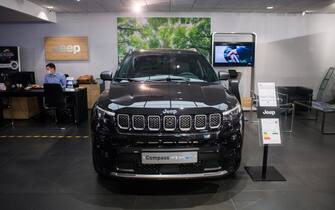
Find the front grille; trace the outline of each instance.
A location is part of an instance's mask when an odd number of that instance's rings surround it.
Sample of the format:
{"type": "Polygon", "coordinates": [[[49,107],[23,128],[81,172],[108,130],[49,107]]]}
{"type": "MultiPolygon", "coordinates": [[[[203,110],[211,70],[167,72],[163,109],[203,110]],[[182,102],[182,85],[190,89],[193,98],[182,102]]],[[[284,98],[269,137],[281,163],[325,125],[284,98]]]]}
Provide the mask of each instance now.
{"type": "Polygon", "coordinates": [[[219,114],[211,114],[209,117],[209,125],[211,129],[213,129],[218,128],[221,124],[221,115],[219,114]]]}
{"type": "Polygon", "coordinates": [[[148,129],[151,131],[158,131],[160,128],[160,116],[148,116],[148,129]]]}
{"type": "Polygon", "coordinates": [[[192,164],[178,164],[162,165],[152,164],[148,165],[144,164],[136,164],[134,168],[137,173],[144,174],[184,174],[201,173],[205,172],[204,167],[202,163],[194,163],[192,164]]]}
{"type": "Polygon", "coordinates": [[[130,125],[129,115],[125,114],[119,114],[117,117],[118,124],[119,128],[124,129],[129,129],[130,125]]]}
{"type": "Polygon", "coordinates": [[[145,117],[142,115],[133,115],[132,117],[132,121],[134,130],[144,130],[145,126],[145,117]]]}
{"type": "Polygon", "coordinates": [[[151,115],[147,116],[143,115],[133,115],[131,116],[127,114],[117,114],[117,124],[120,129],[125,130],[134,129],[132,130],[139,131],[181,131],[185,132],[193,130],[218,129],[222,124],[222,115],[219,113],[213,113],[215,114],[203,115],[205,114],[197,115],[181,115],[177,117],[173,115],[167,115],[162,117],[158,115],[151,115]]]}
{"type": "Polygon", "coordinates": [[[171,115],[172,116],[164,116],[163,119],[163,126],[165,131],[174,131],[176,128],[176,117],[171,115]]]}
{"type": "Polygon", "coordinates": [[[181,131],[189,131],[191,128],[191,122],[192,124],[191,120],[192,120],[190,115],[183,115],[179,117],[179,127],[181,131]]]}
{"type": "Polygon", "coordinates": [[[195,118],[195,129],[198,130],[202,130],[206,128],[206,119],[207,119],[206,115],[196,115],[195,118]]]}

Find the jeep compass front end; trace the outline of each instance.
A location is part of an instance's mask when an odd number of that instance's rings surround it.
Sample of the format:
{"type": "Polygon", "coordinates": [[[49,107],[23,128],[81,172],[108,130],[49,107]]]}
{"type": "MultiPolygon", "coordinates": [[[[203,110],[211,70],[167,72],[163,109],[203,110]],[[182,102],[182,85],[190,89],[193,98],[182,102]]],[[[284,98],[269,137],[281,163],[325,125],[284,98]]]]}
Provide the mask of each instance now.
{"type": "Polygon", "coordinates": [[[215,71],[204,57],[196,52],[189,50],[141,50],[128,54],[112,79],[109,90],[104,91],[97,101],[92,112],[91,123],[92,147],[94,167],[98,174],[127,178],[171,179],[198,178],[224,176],[235,172],[240,165],[243,134],[243,118],[240,105],[235,96],[231,95],[221,83],[215,71]]]}

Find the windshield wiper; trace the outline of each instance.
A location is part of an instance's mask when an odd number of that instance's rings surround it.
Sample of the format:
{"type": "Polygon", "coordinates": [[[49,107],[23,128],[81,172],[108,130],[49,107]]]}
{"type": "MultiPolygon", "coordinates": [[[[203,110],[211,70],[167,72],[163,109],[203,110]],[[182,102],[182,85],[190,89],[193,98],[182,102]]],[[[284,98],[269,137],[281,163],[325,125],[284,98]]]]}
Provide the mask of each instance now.
{"type": "Polygon", "coordinates": [[[190,80],[189,78],[179,77],[167,77],[165,78],[154,79],[146,80],[147,81],[185,81],[189,82],[190,80]]]}
{"type": "Polygon", "coordinates": [[[168,81],[176,81],[180,80],[187,81],[187,82],[191,80],[188,78],[182,78],[184,77],[177,78],[173,78],[169,77],[165,79],[168,81]]]}
{"type": "Polygon", "coordinates": [[[116,80],[120,81],[125,80],[131,82],[137,82],[141,81],[136,79],[130,78],[116,78],[116,80]]]}

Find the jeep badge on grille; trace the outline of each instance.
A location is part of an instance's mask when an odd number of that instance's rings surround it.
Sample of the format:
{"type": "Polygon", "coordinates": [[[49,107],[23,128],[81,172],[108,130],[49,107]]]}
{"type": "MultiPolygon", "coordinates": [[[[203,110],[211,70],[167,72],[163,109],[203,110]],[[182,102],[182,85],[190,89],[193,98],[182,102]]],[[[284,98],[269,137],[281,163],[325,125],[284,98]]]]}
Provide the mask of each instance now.
{"type": "Polygon", "coordinates": [[[162,113],[165,114],[171,114],[175,115],[177,112],[177,110],[174,110],[164,109],[162,113]]]}

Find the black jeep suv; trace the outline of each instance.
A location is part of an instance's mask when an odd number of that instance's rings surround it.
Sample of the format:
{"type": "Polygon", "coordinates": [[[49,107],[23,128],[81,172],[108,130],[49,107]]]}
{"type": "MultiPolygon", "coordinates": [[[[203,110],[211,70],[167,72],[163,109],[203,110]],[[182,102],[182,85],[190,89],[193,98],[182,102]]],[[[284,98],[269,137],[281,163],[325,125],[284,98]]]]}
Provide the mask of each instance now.
{"type": "Polygon", "coordinates": [[[243,134],[243,118],[239,102],[219,81],[226,76],[218,75],[204,57],[193,50],[178,50],[159,49],[135,51],[127,55],[113,77],[110,72],[103,72],[100,77],[105,80],[111,80],[110,88],[102,93],[93,108],[91,120],[91,130],[94,168],[98,174],[127,178],[167,179],[212,177],[228,175],[235,172],[240,165],[243,134]]]}

